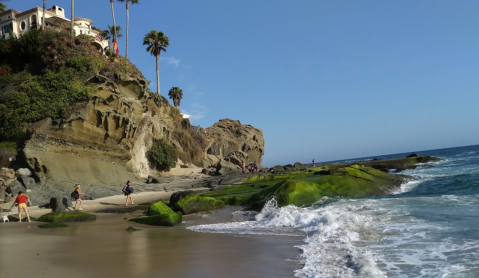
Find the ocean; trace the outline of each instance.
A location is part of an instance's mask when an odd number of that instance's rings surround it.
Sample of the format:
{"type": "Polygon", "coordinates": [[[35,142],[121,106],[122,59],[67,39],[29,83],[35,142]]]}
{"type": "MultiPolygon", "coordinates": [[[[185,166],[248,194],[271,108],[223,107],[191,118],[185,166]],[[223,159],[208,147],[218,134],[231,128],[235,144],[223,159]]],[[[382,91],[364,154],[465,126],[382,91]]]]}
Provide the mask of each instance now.
{"type": "MultiPolygon", "coordinates": [[[[190,226],[190,230],[201,233],[226,233],[241,236],[253,235],[267,238],[273,235],[279,235],[300,238],[302,243],[296,246],[301,252],[299,256],[289,259],[296,261],[298,266],[290,277],[479,277],[479,145],[417,152],[417,154],[439,157],[442,161],[429,164],[434,167],[419,167],[413,170],[407,170],[400,173],[416,177],[415,181],[403,185],[398,191],[386,196],[378,196],[358,199],[326,198],[319,200],[311,207],[300,208],[294,206],[278,207],[272,199],[260,213],[256,214],[240,211],[232,213],[234,221],[222,223],[190,226]]],[[[376,156],[381,159],[404,157],[410,153],[376,156]]]]}

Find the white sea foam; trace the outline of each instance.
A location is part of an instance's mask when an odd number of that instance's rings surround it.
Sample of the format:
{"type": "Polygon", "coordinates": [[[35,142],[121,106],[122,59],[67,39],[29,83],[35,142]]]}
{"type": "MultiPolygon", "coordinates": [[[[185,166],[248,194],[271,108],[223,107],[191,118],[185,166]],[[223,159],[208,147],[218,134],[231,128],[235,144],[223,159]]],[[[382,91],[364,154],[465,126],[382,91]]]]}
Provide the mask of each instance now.
{"type": "Polygon", "coordinates": [[[404,184],[397,193],[413,193],[382,198],[358,199],[337,199],[323,198],[309,208],[299,208],[292,206],[278,208],[273,200],[267,204],[261,213],[246,215],[240,212],[235,219],[241,222],[196,226],[189,229],[203,232],[245,234],[274,234],[305,237],[304,244],[298,246],[302,251],[299,260],[303,266],[294,272],[297,277],[465,277],[478,277],[479,267],[476,263],[479,259],[479,224],[475,224],[477,219],[479,203],[477,188],[469,194],[458,194],[453,190],[447,191],[447,184],[454,184],[456,178],[478,175],[477,158],[464,157],[464,155],[435,162],[433,168],[421,167],[411,170],[405,170],[405,174],[415,176],[417,180],[404,184]],[[435,190],[436,180],[444,192],[439,195],[435,190]],[[414,193],[424,182],[426,186],[414,193]]]}

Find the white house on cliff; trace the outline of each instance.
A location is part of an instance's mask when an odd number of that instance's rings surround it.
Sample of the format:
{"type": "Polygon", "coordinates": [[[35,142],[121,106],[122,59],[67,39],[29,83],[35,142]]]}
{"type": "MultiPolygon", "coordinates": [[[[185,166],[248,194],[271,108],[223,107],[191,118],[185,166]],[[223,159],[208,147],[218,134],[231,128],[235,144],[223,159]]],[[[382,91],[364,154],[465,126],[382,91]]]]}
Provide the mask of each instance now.
{"type": "MultiPolygon", "coordinates": [[[[0,13],[0,36],[4,36],[8,40],[10,36],[11,31],[17,38],[29,30],[36,29],[40,29],[42,26],[43,8],[36,7],[26,11],[21,12],[11,9],[4,12],[0,13]]],[[[64,31],[70,33],[71,29],[71,20],[65,17],[65,12],[63,8],[54,5],[52,8],[45,10],[45,29],[52,29],[60,31],[64,31]]],[[[93,43],[98,49],[102,51],[108,47],[109,42],[100,35],[98,31],[92,29],[93,20],[85,18],[74,18],[74,31],[76,36],[83,34],[94,38],[93,43]]]]}

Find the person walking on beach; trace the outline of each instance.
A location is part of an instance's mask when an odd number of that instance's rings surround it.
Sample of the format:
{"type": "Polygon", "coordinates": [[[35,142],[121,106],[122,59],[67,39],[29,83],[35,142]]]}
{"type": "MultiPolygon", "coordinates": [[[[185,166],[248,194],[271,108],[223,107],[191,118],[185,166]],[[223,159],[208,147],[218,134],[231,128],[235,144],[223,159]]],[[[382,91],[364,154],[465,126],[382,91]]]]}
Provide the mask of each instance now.
{"type": "Polygon", "coordinates": [[[246,172],[245,163],[246,162],[242,161],[242,173],[245,173],[246,172]]]}
{"type": "Polygon", "coordinates": [[[315,167],[315,159],[313,157],[312,164],[313,162],[313,167],[315,167]]]}
{"type": "Polygon", "coordinates": [[[21,213],[22,215],[22,209],[24,210],[28,220],[28,222],[31,222],[27,208],[26,202],[27,200],[30,206],[32,205],[29,199],[26,195],[24,195],[22,191],[19,191],[17,197],[14,202],[14,204],[18,204],[18,214],[19,222],[21,222],[22,218],[21,213]]]}
{"type": "Polygon", "coordinates": [[[133,188],[131,186],[130,181],[127,181],[127,182],[123,190],[125,195],[126,195],[126,202],[125,204],[127,208],[128,206],[128,200],[130,200],[131,204],[134,205],[131,194],[133,193],[133,188]]]}
{"type": "Polygon", "coordinates": [[[75,184],[74,196],[75,202],[74,210],[78,209],[77,208],[78,203],[79,205],[79,209],[77,210],[83,210],[82,206],[82,202],[81,195],[84,195],[84,193],[81,193],[80,184],[75,184]]]}

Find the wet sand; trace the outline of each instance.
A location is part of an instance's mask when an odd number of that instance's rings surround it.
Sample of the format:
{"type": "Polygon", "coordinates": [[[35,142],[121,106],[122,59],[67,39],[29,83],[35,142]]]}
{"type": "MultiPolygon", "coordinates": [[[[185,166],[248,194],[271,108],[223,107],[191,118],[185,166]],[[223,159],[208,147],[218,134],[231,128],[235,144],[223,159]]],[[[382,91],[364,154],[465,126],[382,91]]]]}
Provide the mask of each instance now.
{"type": "Polygon", "coordinates": [[[230,221],[231,212],[238,208],[229,207],[207,215],[186,216],[184,225],[176,227],[154,227],[141,225],[125,220],[141,213],[140,211],[130,214],[97,214],[98,219],[94,222],[72,224],[67,228],[45,229],[37,228],[38,222],[0,224],[0,242],[2,258],[0,262],[0,277],[23,277],[131,277],[294,277],[294,270],[302,267],[296,260],[301,251],[293,246],[301,244],[302,237],[272,236],[242,236],[227,234],[212,234],[195,232],[186,229],[187,225],[223,222],[230,221]],[[125,231],[128,226],[133,226],[142,230],[129,233],[125,231]]]}

